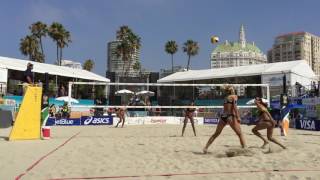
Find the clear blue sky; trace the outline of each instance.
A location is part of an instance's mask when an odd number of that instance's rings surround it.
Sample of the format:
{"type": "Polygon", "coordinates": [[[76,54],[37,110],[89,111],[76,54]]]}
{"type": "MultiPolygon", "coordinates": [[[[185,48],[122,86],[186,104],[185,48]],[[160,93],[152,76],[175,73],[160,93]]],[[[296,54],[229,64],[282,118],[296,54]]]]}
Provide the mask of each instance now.
{"type": "MultiPolygon", "coordinates": [[[[247,41],[254,41],[261,50],[266,53],[271,47],[276,36],[283,33],[299,31],[306,31],[320,36],[320,1],[316,0],[199,0],[45,0],[2,0],[0,6],[0,21],[1,25],[0,42],[0,56],[5,56],[26,59],[19,51],[19,40],[29,33],[28,26],[34,22],[40,20],[50,25],[54,20],[62,23],[71,33],[73,42],[64,51],[64,59],[70,59],[82,62],[86,59],[90,58],[94,60],[96,64],[94,72],[105,76],[107,55],[107,42],[115,39],[115,32],[122,25],[127,25],[142,38],[141,60],[143,67],[157,72],[161,68],[167,68],[171,66],[170,56],[164,52],[164,45],[167,40],[176,40],[179,45],[179,51],[175,56],[175,65],[187,65],[187,57],[181,50],[182,44],[188,39],[192,39],[200,43],[200,53],[191,59],[191,69],[204,69],[210,67],[210,54],[213,48],[209,39],[211,35],[218,35],[222,41],[238,41],[238,32],[241,24],[245,25],[247,41]]],[[[47,62],[53,63],[55,58],[55,50],[53,42],[48,39],[44,43],[47,62]]]]}

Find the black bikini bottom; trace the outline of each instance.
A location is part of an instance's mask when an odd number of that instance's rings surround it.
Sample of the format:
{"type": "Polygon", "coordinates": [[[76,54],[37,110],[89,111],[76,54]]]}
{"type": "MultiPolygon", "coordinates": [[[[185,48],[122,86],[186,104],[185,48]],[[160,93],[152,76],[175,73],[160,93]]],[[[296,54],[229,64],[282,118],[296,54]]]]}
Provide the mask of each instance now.
{"type": "Polygon", "coordinates": [[[234,115],[232,114],[222,114],[221,116],[221,120],[225,122],[226,123],[227,123],[233,120],[234,115]]]}

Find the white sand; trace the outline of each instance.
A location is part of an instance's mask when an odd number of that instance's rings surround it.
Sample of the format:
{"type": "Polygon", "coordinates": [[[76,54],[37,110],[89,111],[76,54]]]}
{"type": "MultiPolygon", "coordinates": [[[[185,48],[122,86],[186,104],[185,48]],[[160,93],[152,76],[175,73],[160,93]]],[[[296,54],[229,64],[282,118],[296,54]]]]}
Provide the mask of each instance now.
{"type": "Polygon", "coordinates": [[[21,178],[35,180],[55,178],[95,177],[141,175],[141,177],[123,179],[135,179],[184,180],[241,179],[286,179],[290,180],[311,179],[320,179],[320,132],[305,131],[290,129],[290,134],[287,138],[279,136],[279,129],[275,129],[275,137],[288,147],[287,151],[272,143],[270,153],[268,149],[263,150],[259,148],[263,142],[251,133],[252,126],[242,126],[249,147],[247,151],[241,153],[238,139],[230,127],[226,127],[219,138],[215,141],[209,149],[209,154],[202,155],[202,150],[210,135],[215,131],[215,126],[197,126],[198,137],[193,137],[190,125],[187,126],[185,138],[180,136],[182,126],[172,125],[144,125],[140,126],[127,126],[123,129],[104,126],[69,127],[55,127],[51,128],[52,140],[17,141],[9,142],[4,139],[9,133],[9,129],[0,129],[0,155],[0,179],[13,179],[23,172],[39,159],[57,147],[79,131],[80,134],[43,160],[21,178]],[[263,170],[319,170],[314,171],[270,172],[258,172],[252,173],[244,171],[261,171],[263,170]],[[225,153],[232,151],[240,153],[233,157],[227,157],[225,153]],[[175,174],[180,173],[186,175],[164,176],[144,176],[148,175],[175,174]],[[191,173],[210,173],[201,175],[191,175],[191,173]],[[235,173],[222,173],[228,171],[235,173]]]}

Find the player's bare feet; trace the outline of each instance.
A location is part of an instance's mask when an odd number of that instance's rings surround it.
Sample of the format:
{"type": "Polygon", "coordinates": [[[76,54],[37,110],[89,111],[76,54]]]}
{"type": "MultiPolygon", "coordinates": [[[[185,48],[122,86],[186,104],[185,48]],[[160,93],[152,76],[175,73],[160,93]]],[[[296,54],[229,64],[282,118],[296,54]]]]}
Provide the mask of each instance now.
{"type": "Polygon", "coordinates": [[[268,142],[264,142],[264,144],[260,147],[263,149],[267,148],[266,147],[269,143],[268,142]]]}
{"type": "Polygon", "coordinates": [[[207,154],[207,148],[203,148],[203,153],[206,154],[207,154]]]}

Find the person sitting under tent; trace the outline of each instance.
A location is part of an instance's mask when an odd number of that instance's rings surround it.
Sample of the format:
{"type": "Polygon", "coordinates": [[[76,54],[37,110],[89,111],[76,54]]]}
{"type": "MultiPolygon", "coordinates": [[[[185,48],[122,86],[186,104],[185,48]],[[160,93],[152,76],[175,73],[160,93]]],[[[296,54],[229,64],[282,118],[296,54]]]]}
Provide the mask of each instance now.
{"type": "Polygon", "coordinates": [[[51,104],[53,105],[50,105],[49,109],[49,113],[50,117],[55,117],[56,111],[56,109],[55,104],[51,104]]]}
{"type": "Polygon", "coordinates": [[[62,114],[62,118],[69,118],[70,116],[70,114],[68,104],[67,102],[64,102],[64,105],[62,107],[62,111],[61,109],[62,114]]]}
{"type": "Polygon", "coordinates": [[[2,94],[0,94],[0,104],[4,104],[4,97],[3,99],[4,95],[2,94]]]}

